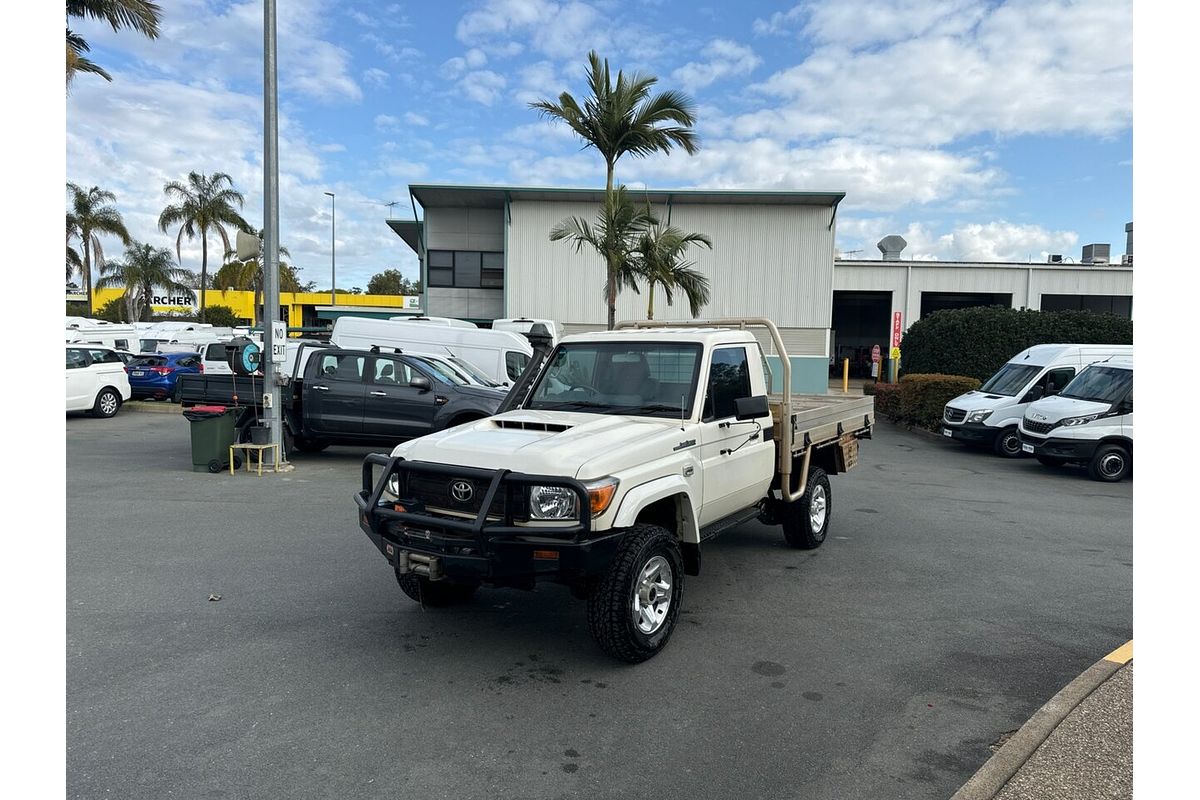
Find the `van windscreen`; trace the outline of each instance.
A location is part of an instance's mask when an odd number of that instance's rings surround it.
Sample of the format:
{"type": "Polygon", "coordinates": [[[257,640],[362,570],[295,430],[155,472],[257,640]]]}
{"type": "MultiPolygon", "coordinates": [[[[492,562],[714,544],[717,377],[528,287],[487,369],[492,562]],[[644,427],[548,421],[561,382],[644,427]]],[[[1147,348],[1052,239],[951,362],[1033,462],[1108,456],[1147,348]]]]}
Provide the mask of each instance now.
{"type": "Polygon", "coordinates": [[[1132,383],[1132,370],[1113,367],[1105,367],[1094,365],[1084,370],[1064,388],[1060,395],[1062,397],[1112,404],[1123,398],[1130,390],[1132,383]]]}
{"type": "Polygon", "coordinates": [[[1042,366],[1007,363],[981,387],[979,391],[987,393],[1005,396],[1015,396],[1042,370],[1042,366]]]}

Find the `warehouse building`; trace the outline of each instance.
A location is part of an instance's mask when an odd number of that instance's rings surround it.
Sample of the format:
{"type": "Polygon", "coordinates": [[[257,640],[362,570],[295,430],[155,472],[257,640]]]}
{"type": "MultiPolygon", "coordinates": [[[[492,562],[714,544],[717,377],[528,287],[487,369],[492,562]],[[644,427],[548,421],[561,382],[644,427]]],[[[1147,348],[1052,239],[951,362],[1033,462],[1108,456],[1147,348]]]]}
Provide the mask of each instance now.
{"type": "MultiPolygon", "coordinates": [[[[1120,264],[1107,264],[1107,245],[1088,245],[1079,262],[1062,255],[1045,264],[975,263],[903,260],[904,239],[895,235],[882,239],[880,260],[835,259],[836,216],[843,192],[758,192],[682,190],[634,191],[666,223],[711,237],[714,248],[691,247],[686,256],[710,280],[711,300],[700,317],[765,316],[777,322],[793,365],[793,389],[806,392],[825,392],[832,364],[850,357],[857,375],[877,343],[886,356],[896,336],[922,316],[943,308],[998,304],[1012,307],[1050,310],[1074,308],[1132,315],[1132,225],[1127,226],[1127,255],[1120,264]]],[[[556,319],[569,332],[605,329],[604,264],[594,250],[548,239],[551,228],[572,215],[594,223],[603,201],[604,190],[489,186],[413,185],[409,188],[415,220],[389,220],[387,224],[417,254],[425,293],[421,305],[429,315],[463,318],[486,326],[492,319],[523,316],[556,319]]],[[[647,297],[625,289],[617,299],[617,319],[646,319],[647,297]]],[[[655,302],[655,319],[690,319],[686,300],[667,307],[660,293],[655,302]]],[[[774,355],[768,338],[760,336],[769,359],[774,355]]]]}

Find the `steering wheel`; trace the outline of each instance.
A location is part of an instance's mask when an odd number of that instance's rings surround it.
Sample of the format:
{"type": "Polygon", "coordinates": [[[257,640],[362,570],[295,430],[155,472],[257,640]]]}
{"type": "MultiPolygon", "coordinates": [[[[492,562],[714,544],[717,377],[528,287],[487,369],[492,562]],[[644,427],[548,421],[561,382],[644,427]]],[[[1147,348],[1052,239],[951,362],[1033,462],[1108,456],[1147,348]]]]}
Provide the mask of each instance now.
{"type": "Polygon", "coordinates": [[[568,387],[570,391],[581,390],[585,392],[589,398],[597,395],[600,392],[592,386],[583,384],[575,385],[572,384],[568,387]]]}

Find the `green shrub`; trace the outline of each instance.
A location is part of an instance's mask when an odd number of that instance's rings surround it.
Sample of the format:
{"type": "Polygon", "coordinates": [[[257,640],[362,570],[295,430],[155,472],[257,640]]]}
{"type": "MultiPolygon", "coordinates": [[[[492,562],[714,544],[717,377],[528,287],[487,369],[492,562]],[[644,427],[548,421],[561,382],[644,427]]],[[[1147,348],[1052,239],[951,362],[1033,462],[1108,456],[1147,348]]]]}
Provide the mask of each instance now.
{"type": "Polygon", "coordinates": [[[93,318],[100,319],[115,323],[119,323],[128,322],[124,300],[124,298],[119,296],[107,302],[101,307],[94,309],[93,318]]]}
{"type": "Polygon", "coordinates": [[[862,391],[864,395],[869,396],[875,395],[876,382],[872,380],[870,381],[865,381],[862,385],[862,391]]]}
{"type": "Polygon", "coordinates": [[[899,419],[900,406],[900,384],[892,384],[880,383],[874,385],[874,407],[877,416],[883,416],[894,421],[899,419]]]}
{"type": "Polygon", "coordinates": [[[908,374],[901,378],[899,386],[899,420],[908,424],[934,430],[938,428],[942,419],[945,404],[965,392],[980,388],[980,381],[974,378],[954,375],[932,374],[908,374]]]}
{"type": "Polygon", "coordinates": [[[235,327],[245,324],[230,307],[221,305],[208,305],[205,310],[205,322],[213,325],[217,327],[235,327]]]}
{"type": "Polygon", "coordinates": [[[905,374],[923,373],[968,376],[984,381],[996,372],[1003,364],[1023,350],[1034,345],[1048,343],[1133,344],[1132,321],[1114,315],[1075,311],[1050,312],[994,307],[978,307],[938,311],[915,322],[904,336],[902,344],[902,369],[905,374]]]}

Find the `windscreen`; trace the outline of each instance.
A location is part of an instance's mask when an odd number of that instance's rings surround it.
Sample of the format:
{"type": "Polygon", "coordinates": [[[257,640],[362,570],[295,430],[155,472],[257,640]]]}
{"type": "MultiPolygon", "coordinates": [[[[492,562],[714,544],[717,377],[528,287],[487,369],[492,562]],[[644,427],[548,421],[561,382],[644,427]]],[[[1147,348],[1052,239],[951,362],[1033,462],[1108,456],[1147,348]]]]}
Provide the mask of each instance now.
{"type": "Polygon", "coordinates": [[[448,360],[456,367],[476,382],[484,386],[493,387],[499,386],[499,384],[487,376],[482,373],[470,363],[460,358],[452,356],[448,360]]]}
{"type": "Polygon", "coordinates": [[[533,409],[582,411],[607,414],[623,414],[677,418],[691,416],[701,355],[700,344],[659,342],[616,342],[612,343],[576,343],[561,345],[555,350],[550,364],[540,377],[526,407],[533,409]]]}
{"type": "Polygon", "coordinates": [[[1077,376],[1060,392],[1059,396],[1069,398],[1112,404],[1125,397],[1132,385],[1132,370],[1094,365],[1085,369],[1077,376]]]}
{"type": "Polygon", "coordinates": [[[1032,365],[1021,365],[1010,363],[1005,365],[980,388],[981,392],[1005,396],[1014,396],[1021,392],[1036,375],[1042,370],[1042,366],[1032,365]]]}
{"type": "Polygon", "coordinates": [[[447,364],[437,360],[421,358],[414,356],[413,358],[422,366],[434,373],[436,377],[452,385],[469,385],[469,381],[447,364]]]}

